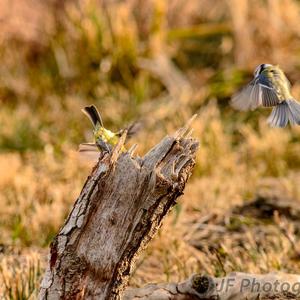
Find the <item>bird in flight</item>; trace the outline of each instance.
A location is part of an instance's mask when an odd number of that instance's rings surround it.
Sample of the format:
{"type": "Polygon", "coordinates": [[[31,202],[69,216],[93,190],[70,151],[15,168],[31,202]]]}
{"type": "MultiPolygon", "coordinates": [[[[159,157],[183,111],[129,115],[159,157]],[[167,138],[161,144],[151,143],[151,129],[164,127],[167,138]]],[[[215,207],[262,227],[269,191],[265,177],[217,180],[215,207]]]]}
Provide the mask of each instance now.
{"type": "Polygon", "coordinates": [[[284,127],[289,123],[292,125],[300,125],[300,103],[296,100],[295,100],[291,94],[291,85],[284,73],[279,67],[269,64],[261,64],[254,70],[254,79],[239,92],[232,97],[231,104],[233,108],[243,111],[253,110],[260,106],[265,107],[274,107],[268,119],[268,122],[271,127],[284,127]]]}

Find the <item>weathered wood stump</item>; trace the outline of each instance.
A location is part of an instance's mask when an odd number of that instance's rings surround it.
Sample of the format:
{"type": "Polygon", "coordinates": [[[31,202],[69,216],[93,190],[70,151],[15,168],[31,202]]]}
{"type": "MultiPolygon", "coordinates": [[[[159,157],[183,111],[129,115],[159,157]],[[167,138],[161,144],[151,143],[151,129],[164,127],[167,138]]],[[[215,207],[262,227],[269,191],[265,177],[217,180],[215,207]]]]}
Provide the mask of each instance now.
{"type": "Polygon", "coordinates": [[[138,254],[152,238],[160,226],[163,219],[182,193],[195,163],[195,153],[198,147],[198,142],[194,139],[188,137],[189,124],[172,136],[167,136],[142,158],[133,157],[132,151],[122,152],[125,134],[111,153],[103,155],[88,178],[65,223],[51,245],[49,264],[41,285],[40,294],[40,299],[121,299],[121,294],[127,283],[134,261],[138,254]]]}

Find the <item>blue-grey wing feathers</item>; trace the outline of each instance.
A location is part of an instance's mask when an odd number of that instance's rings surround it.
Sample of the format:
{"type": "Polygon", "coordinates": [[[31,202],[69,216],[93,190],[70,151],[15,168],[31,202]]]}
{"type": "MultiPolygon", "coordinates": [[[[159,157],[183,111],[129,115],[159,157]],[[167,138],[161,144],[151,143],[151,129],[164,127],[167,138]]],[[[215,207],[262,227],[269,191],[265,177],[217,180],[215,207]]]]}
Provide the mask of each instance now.
{"type": "Polygon", "coordinates": [[[252,81],[243,89],[232,98],[231,105],[236,109],[244,111],[249,110],[253,110],[260,106],[269,107],[276,106],[280,101],[275,91],[271,82],[264,76],[260,75],[252,81]]]}
{"type": "Polygon", "coordinates": [[[257,107],[261,105],[261,92],[260,87],[257,83],[256,80],[254,80],[251,82],[244,88],[241,91],[234,95],[231,101],[231,104],[235,109],[243,111],[252,110],[256,109],[257,107]]]}
{"type": "Polygon", "coordinates": [[[262,106],[266,107],[270,107],[275,106],[280,103],[280,102],[275,91],[271,88],[267,86],[263,85],[260,85],[260,86],[262,93],[262,106]]]}
{"type": "Polygon", "coordinates": [[[260,75],[259,77],[258,75],[257,85],[258,83],[260,87],[262,92],[262,106],[267,107],[271,107],[276,105],[281,102],[280,101],[274,88],[274,86],[272,82],[266,76],[262,75],[260,75]]]}

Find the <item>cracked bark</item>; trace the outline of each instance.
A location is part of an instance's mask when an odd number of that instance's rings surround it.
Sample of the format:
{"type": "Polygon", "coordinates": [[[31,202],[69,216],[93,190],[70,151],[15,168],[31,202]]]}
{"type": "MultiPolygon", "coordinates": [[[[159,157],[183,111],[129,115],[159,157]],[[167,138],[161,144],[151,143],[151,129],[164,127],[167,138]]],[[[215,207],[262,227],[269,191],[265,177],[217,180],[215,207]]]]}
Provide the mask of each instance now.
{"type": "Polygon", "coordinates": [[[134,157],[131,151],[123,153],[121,149],[125,139],[125,133],[111,154],[107,154],[102,157],[88,178],[65,223],[51,244],[49,264],[41,284],[39,299],[121,299],[121,294],[127,283],[133,265],[137,255],[147,244],[157,231],[167,213],[176,202],[177,197],[181,195],[194,166],[195,153],[198,147],[198,141],[188,137],[189,123],[173,136],[166,137],[142,158],[134,157]]]}

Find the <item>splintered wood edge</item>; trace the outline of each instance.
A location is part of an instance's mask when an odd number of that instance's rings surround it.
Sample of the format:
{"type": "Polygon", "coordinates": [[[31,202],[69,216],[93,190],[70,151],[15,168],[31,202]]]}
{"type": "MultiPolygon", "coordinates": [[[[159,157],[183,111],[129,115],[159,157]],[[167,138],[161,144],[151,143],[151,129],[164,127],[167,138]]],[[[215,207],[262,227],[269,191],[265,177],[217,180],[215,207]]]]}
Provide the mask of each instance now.
{"type": "MultiPolygon", "coordinates": [[[[137,161],[141,164],[150,168],[154,168],[160,161],[172,148],[174,142],[180,142],[180,140],[185,139],[190,140],[189,143],[191,143],[192,138],[193,128],[191,128],[193,122],[196,118],[198,114],[194,114],[187,122],[185,126],[176,131],[173,135],[169,136],[165,136],[162,140],[146,153],[143,158],[135,157],[137,161]]],[[[123,153],[128,154],[132,157],[134,157],[134,153],[138,145],[134,144],[128,151],[122,152],[122,148],[124,147],[126,140],[127,134],[127,130],[124,130],[124,132],[119,140],[117,144],[113,149],[110,159],[110,162],[113,164],[117,161],[119,156],[123,153]]],[[[189,150],[192,151],[186,154],[193,155],[199,145],[199,141],[196,141],[196,146],[191,146],[189,150]]]]}
{"type": "Polygon", "coordinates": [[[196,119],[197,115],[198,114],[194,114],[187,122],[184,127],[180,128],[181,129],[177,130],[173,136],[176,140],[186,137],[190,137],[193,130],[191,127],[192,124],[195,119],[196,119]],[[191,129],[191,133],[190,131],[191,129]]]}
{"type": "Polygon", "coordinates": [[[111,159],[110,158],[111,163],[115,163],[122,151],[122,146],[123,148],[126,141],[127,133],[127,129],[125,129],[120,138],[118,141],[117,145],[114,147],[112,152],[111,159]]]}

